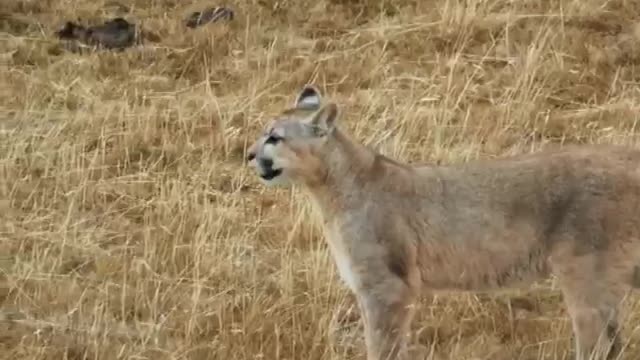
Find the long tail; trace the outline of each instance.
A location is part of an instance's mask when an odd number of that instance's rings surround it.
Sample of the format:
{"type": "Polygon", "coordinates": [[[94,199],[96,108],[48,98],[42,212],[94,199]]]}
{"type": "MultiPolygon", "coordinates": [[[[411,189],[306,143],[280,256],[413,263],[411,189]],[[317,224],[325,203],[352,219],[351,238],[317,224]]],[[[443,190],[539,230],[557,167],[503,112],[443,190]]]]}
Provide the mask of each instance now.
{"type": "Polygon", "coordinates": [[[635,288],[640,288],[640,266],[638,265],[637,264],[634,268],[632,279],[632,287],[635,288]]]}

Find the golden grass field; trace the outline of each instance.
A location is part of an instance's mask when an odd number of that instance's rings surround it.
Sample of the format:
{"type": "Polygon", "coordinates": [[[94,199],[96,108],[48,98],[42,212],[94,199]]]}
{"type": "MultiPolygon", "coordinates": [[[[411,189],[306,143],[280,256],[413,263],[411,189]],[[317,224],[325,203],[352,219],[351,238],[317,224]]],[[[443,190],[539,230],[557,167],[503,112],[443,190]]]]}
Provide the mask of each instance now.
{"type": "MultiPolygon", "coordinates": [[[[121,15],[161,38],[122,52],[71,53],[62,49],[52,34],[68,20],[100,21],[120,13],[108,0],[0,0],[0,359],[364,359],[359,316],[350,293],[338,278],[324,241],[297,189],[265,189],[244,162],[245,151],[271,117],[290,104],[304,83],[314,83],[343,108],[342,126],[359,140],[398,160],[447,163],[533,151],[551,143],[636,143],[640,113],[640,1],[447,0],[236,0],[225,4],[235,9],[235,20],[190,30],[180,20],[197,3],[175,0],[125,0],[131,10],[121,15]]],[[[410,338],[419,359],[572,359],[572,333],[560,294],[551,280],[520,292],[440,295],[422,300],[410,338]]],[[[633,310],[623,329],[629,343],[623,359],[640,358],[640,303],[635,295],[628,301],[633,310]]]]}

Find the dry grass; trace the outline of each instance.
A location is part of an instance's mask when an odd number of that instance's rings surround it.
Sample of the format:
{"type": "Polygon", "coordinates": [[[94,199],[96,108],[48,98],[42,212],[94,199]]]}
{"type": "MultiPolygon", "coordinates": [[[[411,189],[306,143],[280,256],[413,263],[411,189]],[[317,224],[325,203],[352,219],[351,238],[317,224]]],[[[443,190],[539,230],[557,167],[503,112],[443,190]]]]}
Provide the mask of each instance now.
{"type": "MultiPolygon", "coordinates": [[[[0,278],[0,359],[343,359],[363,356],[357,312],[348,313],[354,301],[338,279],[318,229],[309,221],[307,205],[296,191],[264,189],[242,162],[245,150],[271,115],[290,104],[297,90],[307,81],[317,84],[344,107],[343,125],[360,140],[404,161],[451,162],[534,150],[545,144],[598,142],[635,143],[640,112],[640,2],[625,0],[596,1],[418,0],[381,1],[313,0],[235,0],[235,21],[187,31],[179,21],[188,7],[178,0],[130,1],[131,11],[124,16],[161,36],[162,40],[122,52],[75,54],[62,51],[51,34],[67,19],[100,19],[116,11],[101,0],[3,0],[0,9],[0,278]]],[[[422,302],[411,342],[423,345],[426,359],[571,359],[571,330],[559,292],[546,283],[522,293],[441,296],[422,302]]],[[[640,307],[634,297],[632,317],[625,323],[624,334],[632,340],[624,359],[638,359],[640,307]]]]}

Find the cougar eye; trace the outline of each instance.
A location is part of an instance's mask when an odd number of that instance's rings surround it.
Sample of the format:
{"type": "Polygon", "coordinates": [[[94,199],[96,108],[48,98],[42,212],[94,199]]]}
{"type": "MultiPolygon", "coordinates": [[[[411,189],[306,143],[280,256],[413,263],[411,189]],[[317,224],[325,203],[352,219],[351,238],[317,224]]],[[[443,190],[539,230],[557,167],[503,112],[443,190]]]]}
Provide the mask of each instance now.
{"type": "Polygon", "coordinates": [[[282,140],[283,138],[279,136],[275,135],[271,135],[266,139],[265,143],[268,144],[275,144],[282,140]]]}

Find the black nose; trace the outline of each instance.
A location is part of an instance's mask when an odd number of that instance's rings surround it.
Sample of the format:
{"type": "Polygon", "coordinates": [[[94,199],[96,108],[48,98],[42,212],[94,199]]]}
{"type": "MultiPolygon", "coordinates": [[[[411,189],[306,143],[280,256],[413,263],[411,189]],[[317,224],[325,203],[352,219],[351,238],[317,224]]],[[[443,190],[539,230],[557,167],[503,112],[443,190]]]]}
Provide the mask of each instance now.
{"type": "Polygon", "coordinates": [[[249,162],[253,160],[254,159],[255,159],[256,154],[253,152],[249,152],[247,156],[247,161],[249,161],[249,162]]]}
{"type": "Polygon", "coordinates": [[[261,161],[260,162],[262,167],[266,169],[272,169],[273,167],[273,161],[270,159],[261,159],[261,161]]]}

